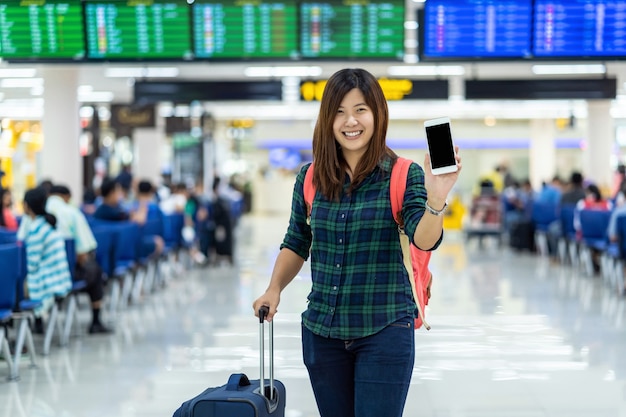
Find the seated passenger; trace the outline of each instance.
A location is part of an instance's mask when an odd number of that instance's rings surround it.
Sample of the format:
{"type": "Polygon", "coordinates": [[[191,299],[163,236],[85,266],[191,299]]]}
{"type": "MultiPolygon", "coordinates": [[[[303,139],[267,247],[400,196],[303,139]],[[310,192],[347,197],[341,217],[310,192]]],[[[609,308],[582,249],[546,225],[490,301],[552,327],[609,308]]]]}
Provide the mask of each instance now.
{"type": "Polygon", "coordinates": [[[13,212],[12,207],[13,203],[11,190],[7,188],[2,188],[0,185],[0,228],[2,228],[11,231],[17,231],[18,227],[18,223],[16,217],[13,212]]]}
{"type": "MultiPolygon", "coordinates": [[[[156,201],[155,194],[156,190],[150,181],[143,180],[138,183],[137,190],[137,197],[135,202],[132,207],[131,216],[133,216],[136,222],[140,224],[144,224],[148,221],[155,221],[160,222],[162,228],[163,214],[156,201]]],[[[155,234],[148,234],[143,237],[142,251],[141,255],[144,256],[152,255],[157,256],[163,252],[164,244],[162,236],[155,234]]]]}
{"type": "Polygon", "coordinates": [[[28,191],[24,198],[24,214],[30,218],[32,222],[26,233],[24,241],[26,246],[27,268],[26,289],[28,298],[41,301],[43,306],[35,311],[35,315],[39,316],[50,308],[54,302],[56,296],[66,296],[72,288],[71,276],[67,259],[64,239],[55,229],[56,220],[54,216],[46,212],[47,192],[42,188],[36,188],[28,191]]]}
{"type": "Polygon", "coordinates": [[[59,223],[59,231],[65,238],[74,239],[76,251],[76,278],[87,283],[86,291],[90,298],[92,306],[92,321],[88,329],[90,334],[103,333],[110,333],[110,329],[104,326],[99,318],[104,295],[104,282],[102,270],[95,257],[95,251],[97,247],[97,243],[84,215],[79,209],[70,204],[71,193],[68,187],[61,185],[53,185],[50,190],[50,195],[46,206],[48,211],[58,218],[65,218],[65,222],[59,223]],[[60,228],[61,224],[67,225],[67,231],[60,228]]]}
{"type": "MultiPolygon", "coordinates": [[[[573,221],[577,239],[582,240],[582,233],[580,219],[580,210],[612,211],[613,206],[611,201],[603,198],[599,189],[596,185],[590,184],[585,189],[586,194],[584,199],[580,200],[576,205],[573,221]]],[[[592,260],[594,271],[599,273],[600,269],[600,252],[596,249],[592,249],[592,260]]]]}
{"type": "Polygon", "coordinates": [[[100,190],[100,194],[102,199],[101,204],[98,206],[92,216],[97,219],[111,221],[116,221],[131,220],[128,212],[124,210],[121,204],[123,197],[122,188],[116,180],[107,178],[103,180],[100,190]]]}
{"type": "MultiPolygon", "coordinates": [[[[148,205],[143,198],[136,206],[134,211],[128,212],[122,207],[121,202],[123,198],[123,190],[116,180],[110,179],[105,179],[101,186],[101,192],[102,202],[95,211],[93,217],[96,219],[110,221],[131,221],[141,225],[145,224],[148,217],[148,205]]],[[[143,242],[142,249],[142,255],[152,255],[157,256],[161,254],[164,246],[163,239],[159,236],[151,236],[143,242]]]]}
{"type": "Polygon", "coordinates": [[[580,219],[580,210],[589,210],[612,211],[613,205],[611,201],[603,198],[599,188],[593,184],[589,184],[585,189],[585,198],[578,201],[574,214],[574,227],[577,233],[578,237],[580,237],[581,230],[580,219]]]}

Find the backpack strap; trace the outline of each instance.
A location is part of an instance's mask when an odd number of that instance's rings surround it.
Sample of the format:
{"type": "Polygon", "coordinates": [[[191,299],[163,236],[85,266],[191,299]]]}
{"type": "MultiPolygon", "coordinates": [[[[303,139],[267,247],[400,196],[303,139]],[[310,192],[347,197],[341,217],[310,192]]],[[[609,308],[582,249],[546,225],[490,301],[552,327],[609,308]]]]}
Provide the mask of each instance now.
{"type": "Polygon", "coordinates": [[[410,164],[411,166],[412,161],[406,158],[398,157],[392,169],[390,184],[390,196],[392,212],[394,219],[401,229],[404,226],[401,214],[408,175],[410,164]]]}
{"type": "Polygon", "coordinates": [[[314,162],[312,162],[307,171],[305,175],[303,188],[303,192],[305,203],[307,207],[307,219],[310,219],[311,214],[312,210],[312,205],[316,192],[315,186],[314,186],[313,182],[314,166],[314,162]]]}

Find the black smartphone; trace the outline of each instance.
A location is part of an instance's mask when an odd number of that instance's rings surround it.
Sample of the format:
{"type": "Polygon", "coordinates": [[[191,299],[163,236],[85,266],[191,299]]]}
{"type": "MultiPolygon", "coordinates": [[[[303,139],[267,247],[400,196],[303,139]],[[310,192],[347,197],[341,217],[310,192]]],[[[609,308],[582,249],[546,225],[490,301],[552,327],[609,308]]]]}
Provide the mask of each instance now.
{"type": "Polygon", "coordinates": [[[451,133],[450,120],[448,117],[440,117],[442,118],[431,119],[424,122],[431,165],[431,170],[434,175],[438,175],[457,171],[456,157],[451,133]]]}

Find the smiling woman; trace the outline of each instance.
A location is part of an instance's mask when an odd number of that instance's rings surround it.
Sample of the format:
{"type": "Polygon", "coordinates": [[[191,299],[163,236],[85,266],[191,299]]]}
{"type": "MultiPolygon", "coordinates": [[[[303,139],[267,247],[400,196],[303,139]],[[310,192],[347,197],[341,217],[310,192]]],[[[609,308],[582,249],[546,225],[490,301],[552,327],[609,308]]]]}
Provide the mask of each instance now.
{"type": "MultiPolygon", "coordinates": [[[[310,254],[312,286],[306,311],[302,315],[303,354],[321,417],[401,417],[411,378],[415,352],[413,328],[416,308],[398,237],[398,227],[392,214],[389,190],[392,169],[398,157],[386,144],[388,108],[381,86],[373,75],[363,69],[344,69],[331,76],[325,88],[313,137],[314,187],[317,191],[312,199],[304,197],[304,178],[312,165],[305,165],[297,176],[292,199],[291,219],[266,292],[253,303],[255,313],[263,306],[269,309],[267,320],[271,321],[276,313],[281,293],[297,274],[310,254]]],[[[407,175],[404,202],[401,211],[404,228],[412,242],[419,248],[434,250],[441,242],[443,217],[425,211],[425,205],[441,207],[458,177],[458,172],[435,176],[411,162],[407,175]]]]}

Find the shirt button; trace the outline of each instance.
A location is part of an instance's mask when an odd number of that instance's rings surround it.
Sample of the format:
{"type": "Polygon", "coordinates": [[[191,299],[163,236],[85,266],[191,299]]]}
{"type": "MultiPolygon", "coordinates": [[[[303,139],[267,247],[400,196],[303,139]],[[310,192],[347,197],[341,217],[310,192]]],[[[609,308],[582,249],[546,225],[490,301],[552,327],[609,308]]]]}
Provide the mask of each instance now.
{"type": "Polygon", "coordinates": [[[345,214],[343,212],[341,215],[342,220],[343,219],[345,218],[345,214]]]}
{"type": "Polygon", "coordinates": [[[332,290],[333,288],[333,291],[335,291],[337,290],[337,286],[333,286],[332,290]]]}
{"type": "Polygon", "coordinates": [[[342,266],[340,264],[336,264],[336,267],[339,268],[342,266]]]}
{"type": "Polygon", "coordinates": [[[341,237],[339,240],[339,243],[343,243],[343,239],[341,237]]]}
{"type": "Polygon", "coordinates": [[[330,308],[330,312],[333,313],[334,313],[335,309],[334,308],[330,308]]]}

